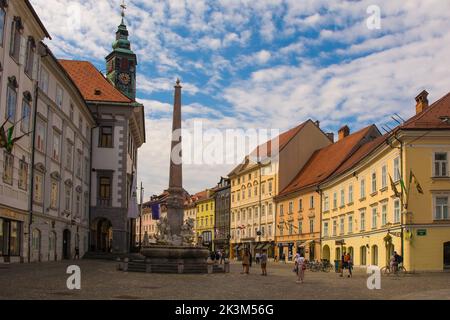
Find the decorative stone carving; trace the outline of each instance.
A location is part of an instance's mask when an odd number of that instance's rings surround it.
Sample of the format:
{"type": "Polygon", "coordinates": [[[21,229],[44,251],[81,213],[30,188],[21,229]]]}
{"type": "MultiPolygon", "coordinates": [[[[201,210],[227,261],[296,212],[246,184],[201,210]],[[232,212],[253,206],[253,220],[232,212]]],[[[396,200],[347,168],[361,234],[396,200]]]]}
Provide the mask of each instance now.
{"type": "Polygon", "coordinates": [[[195,238],[194,225],[195,221],[191,218],[189,218],[182,227],[181,230],[181,234],[183,245],[185,245],[192,246],[194,242],[195,238]]]}

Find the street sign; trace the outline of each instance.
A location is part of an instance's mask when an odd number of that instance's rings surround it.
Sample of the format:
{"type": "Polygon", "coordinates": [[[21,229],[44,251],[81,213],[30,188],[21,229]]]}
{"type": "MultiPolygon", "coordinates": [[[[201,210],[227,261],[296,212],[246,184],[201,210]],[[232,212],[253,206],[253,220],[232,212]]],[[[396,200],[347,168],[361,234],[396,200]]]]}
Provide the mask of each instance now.
{"type": "Polygon", "coordinates": [[[425,229],[418,229],[417,232],[417,236],[426,236],[427,234],[427,230],[425,229]]]}
{"type": "Polygon", "coordinates": [[[336,240],[335,243],[335,245],[345,245],[345,241],[343,240],[336,240]]]}

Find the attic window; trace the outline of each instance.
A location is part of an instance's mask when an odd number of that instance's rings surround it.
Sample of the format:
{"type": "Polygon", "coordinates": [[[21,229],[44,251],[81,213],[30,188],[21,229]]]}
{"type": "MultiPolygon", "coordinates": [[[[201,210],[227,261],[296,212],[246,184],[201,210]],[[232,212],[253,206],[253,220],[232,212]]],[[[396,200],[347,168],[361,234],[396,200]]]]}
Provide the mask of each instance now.
{"type": "Polygon", "coordinates": [[[95,89],[95,90],[94,94],[98,96],[101,95],[101,90],[99,89],[95,89]]]}

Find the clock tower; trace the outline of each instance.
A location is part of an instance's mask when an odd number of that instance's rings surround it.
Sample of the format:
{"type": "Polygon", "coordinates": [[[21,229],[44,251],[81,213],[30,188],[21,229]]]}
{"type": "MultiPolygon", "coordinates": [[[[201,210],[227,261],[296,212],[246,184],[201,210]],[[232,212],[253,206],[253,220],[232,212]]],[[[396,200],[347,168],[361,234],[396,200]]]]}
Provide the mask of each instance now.
{"type": "Polygon", "coordinates": [[[129,33],[124,21],[126,7],[124,3],[121,5],[122,11],[122,20],[116,33],[116,39],[112,46],[113,50],[106,58],[107,72],[106,76],[115,87],[125,95],[134,101],[136,97],[136,75],[137,57],[131,49],[131,45],[129,39],[128,40],[129,33]]]}

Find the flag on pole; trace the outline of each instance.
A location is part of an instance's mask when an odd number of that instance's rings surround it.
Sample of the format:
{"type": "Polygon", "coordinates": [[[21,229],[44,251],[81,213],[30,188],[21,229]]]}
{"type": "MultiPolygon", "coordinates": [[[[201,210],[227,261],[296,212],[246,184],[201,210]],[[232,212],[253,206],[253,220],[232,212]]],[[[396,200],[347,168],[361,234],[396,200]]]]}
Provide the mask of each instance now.
{"type": "Polygon", "coordinates": [[[128,210],[128,218],[136,219],[139,215],[137,201],[137,189],[136,178],[136,174],[133,174],[132,184],[131,186],[128,210]]]}
{"type": "Polygon", "coordinates": [[[400,182],[401,188],[404,194],[407,195],[408,195],[408,192],[407,192],[405,183],[403,179],[399,173],[400,178],[400,182]]]}
{"type": "Polygon", "coordinates": [[[391,183],[391,187],[394,193],[397,198],[400,198],[401,195],[400,194],[398,191],[396,186],[390,174],[389,175],[390,181],[391,183]]]}
{"type": "Polygon", "coordinates": [[[413,172],[411,168],[410,175],[410,184],[414,181],[415,186],[417,190],[420,194],[424,194],[423,190],[421,186],[413,172]]]}
{"type": "Polygon", "coordinates": [[[154,203],[151,205],[152,219],[155,220],[159,220],[160,218],[160,204],[158,203],[154,203]]]}

